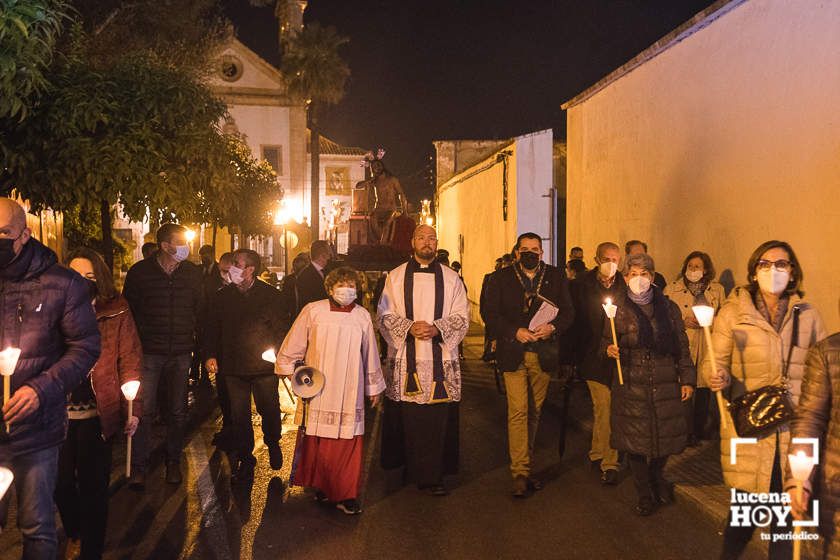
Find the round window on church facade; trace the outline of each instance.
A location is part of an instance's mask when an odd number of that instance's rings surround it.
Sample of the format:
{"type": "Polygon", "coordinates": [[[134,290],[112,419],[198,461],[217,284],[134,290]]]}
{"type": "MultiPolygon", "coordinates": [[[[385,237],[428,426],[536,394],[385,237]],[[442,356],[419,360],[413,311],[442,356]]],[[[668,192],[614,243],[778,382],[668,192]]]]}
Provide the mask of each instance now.
{"type": "Polygon", "coordinates": [[[238,80],[242,76],[243,70],[243,66],[242,61],[235,56],[231,55],[224,55],[221,60],[219,71],[221,78],[226,81],[231,82],[238,80]]]}

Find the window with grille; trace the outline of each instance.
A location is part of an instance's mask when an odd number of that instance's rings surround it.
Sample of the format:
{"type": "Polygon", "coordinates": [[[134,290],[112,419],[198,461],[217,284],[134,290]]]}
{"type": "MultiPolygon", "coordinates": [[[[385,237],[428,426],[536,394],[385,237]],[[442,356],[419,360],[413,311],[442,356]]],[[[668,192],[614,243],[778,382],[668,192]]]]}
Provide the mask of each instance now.
{"type": "Polygon", "coordinates": [[[271,166],[277,175],[279,176],[283,175],[282,158],[282,146],[262,146],[262,158],[266,160],[271,166]]]}

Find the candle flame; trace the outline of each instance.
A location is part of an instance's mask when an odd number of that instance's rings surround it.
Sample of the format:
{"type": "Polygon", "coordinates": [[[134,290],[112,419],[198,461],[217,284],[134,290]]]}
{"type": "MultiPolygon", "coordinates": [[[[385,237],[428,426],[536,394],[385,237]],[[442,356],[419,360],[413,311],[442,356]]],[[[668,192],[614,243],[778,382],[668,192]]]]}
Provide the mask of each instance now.
{"type": "Polygon", "coordinates": [[[612,299],[608,297],[605,301],[608,306],[611,305],[612,305],[612,299]]]}

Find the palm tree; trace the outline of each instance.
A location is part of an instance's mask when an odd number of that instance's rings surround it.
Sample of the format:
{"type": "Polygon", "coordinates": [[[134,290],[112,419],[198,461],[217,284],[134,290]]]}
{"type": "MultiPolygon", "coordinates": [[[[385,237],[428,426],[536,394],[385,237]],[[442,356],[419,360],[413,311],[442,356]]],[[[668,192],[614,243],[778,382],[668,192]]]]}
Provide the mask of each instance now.
{"type": "Polygon", "coordinates": [[[314,239],[319,236],[319,185],[320,171],[318,114],[319,106],[338,103],[343,96],[346,81],[350,74],[350,70],[339,54],[339,48],[350,40],[346,37],[339,35],[333,27],[322,27],[317,23],[312,23],[292,35],[283,50],[282,71],[286,80],[290,96],[298,99],[307,104],[310,134],[311,172],[311,225],[314,239]]]}

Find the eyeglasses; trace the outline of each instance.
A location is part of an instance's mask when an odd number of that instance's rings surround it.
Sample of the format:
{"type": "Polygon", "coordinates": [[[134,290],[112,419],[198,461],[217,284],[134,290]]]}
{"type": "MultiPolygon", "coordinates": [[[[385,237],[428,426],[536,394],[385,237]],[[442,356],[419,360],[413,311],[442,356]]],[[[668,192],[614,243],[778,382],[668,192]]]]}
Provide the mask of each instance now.
{"type": "Polygon", "coordinates": [[[770,261],[761,259],[757,263],[757,270],[767,271],[771,269],[771,267],[779,271],[788,272],[794,267],[790,261],[781,259],[776,261],[770,261]]]}

